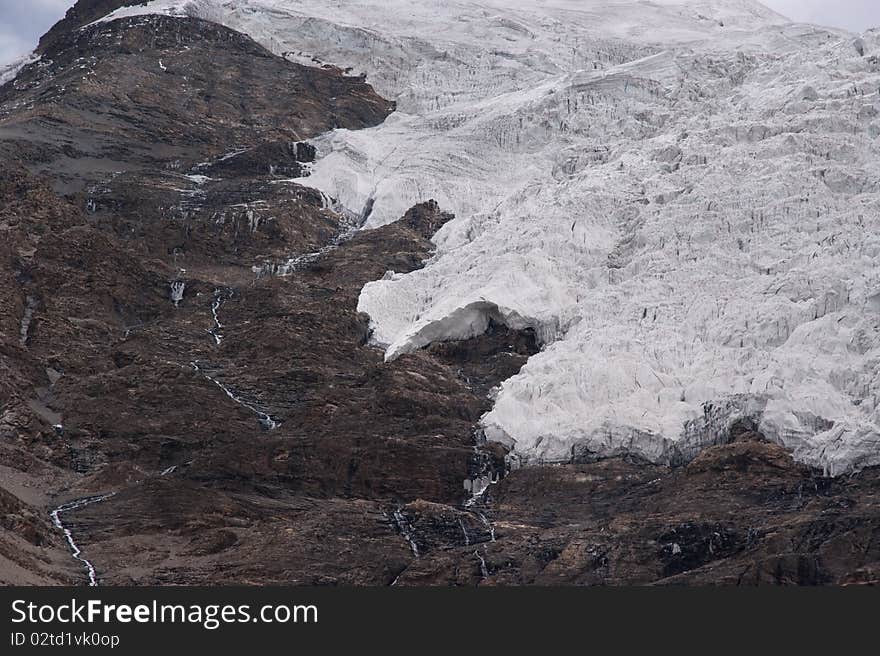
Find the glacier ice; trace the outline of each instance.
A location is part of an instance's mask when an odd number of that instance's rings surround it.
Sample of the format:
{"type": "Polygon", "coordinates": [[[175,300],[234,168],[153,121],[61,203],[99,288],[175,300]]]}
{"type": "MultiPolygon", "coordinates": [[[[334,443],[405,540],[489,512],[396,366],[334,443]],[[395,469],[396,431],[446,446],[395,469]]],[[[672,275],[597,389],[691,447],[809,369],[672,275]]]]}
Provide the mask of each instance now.
{"type": "Polygon", "coordinates": [[[804,461],[833,475],[880,462],[880,194],[880,95],[880,33],[854,34],[790,22],[752,0],[580,0],[508,1],[374,0],[160,0],[115,12],[103,20],[152,12],[208,18],[245,32],[276,53],[302,52],[366,75],[379,92],[398,101],[398,111],[379,127],[358,131],[337,130],[316,140],[320,156],[306,182],[351,208],[371,205],[367,228],[395,220],[414,204],[432,197],[459,217],[435,235],[436,252],[424,269],[405,275],[390,274],[364,288],[358,307],[369,315],[389,359],[438,340],[461,339],[481,333],[489,319],[536,330],[545,348],[497,391],[494,408],[481,421],[487,438],[507,443],[522,462],[553,462],[595,454],[632,452],[661,463],[686,460],[745,418],[804,461]]]}

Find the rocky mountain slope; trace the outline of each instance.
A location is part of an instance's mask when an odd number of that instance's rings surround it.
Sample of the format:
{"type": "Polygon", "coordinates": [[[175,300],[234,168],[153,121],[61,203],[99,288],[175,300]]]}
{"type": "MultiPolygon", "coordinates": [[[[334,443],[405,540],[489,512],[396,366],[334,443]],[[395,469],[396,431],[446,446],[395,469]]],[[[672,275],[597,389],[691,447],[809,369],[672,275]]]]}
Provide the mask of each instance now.
{"type": "Polygon", "coordinates": [[[0,90],[0,436],[0,578],[4,583],[473,585],[484,584],[874,583],[880,564],[876,427],[877,338],[874,168],[875,39],[795,25],[749,0],[663,2],[432,3],[80,0],[0,90]]]}

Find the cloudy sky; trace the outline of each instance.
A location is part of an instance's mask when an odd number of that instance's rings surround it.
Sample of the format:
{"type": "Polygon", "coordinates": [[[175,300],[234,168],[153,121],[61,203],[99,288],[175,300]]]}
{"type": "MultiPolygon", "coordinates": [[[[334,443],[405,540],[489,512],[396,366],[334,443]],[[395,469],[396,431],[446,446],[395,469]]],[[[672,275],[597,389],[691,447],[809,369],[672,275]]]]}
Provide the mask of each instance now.
{"type": "Polygon", "coordinates": [[[74,4],[75,0],[0,0],[0,66],[32,50],[40,36],[64,15],[67,9],[74,4]]]}
{"type": "MultiPolygon", "coordinates": [[[[32,50],[38,38],[74,4],[74,0],[0,0],[0,66],[32,50]]],[[[792,19],[842,27],[856,32],[874,26],[880,26],[880,0],[763,0],[765,4],[788,16],[792,19]]]]}

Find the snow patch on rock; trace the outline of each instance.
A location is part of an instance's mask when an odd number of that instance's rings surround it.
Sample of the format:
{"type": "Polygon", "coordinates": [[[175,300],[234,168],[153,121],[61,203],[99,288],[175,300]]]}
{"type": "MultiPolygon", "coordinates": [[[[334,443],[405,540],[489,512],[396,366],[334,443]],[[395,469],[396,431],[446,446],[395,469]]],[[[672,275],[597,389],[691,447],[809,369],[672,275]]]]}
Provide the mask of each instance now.
{"type": "Polygon", "coordinates": [[[31,53],[4,65],[0,65],[0,87],[15,79],[20,71],[28,65],[36,63],[40,61],[41,57],[35,53],[31,53]]]}

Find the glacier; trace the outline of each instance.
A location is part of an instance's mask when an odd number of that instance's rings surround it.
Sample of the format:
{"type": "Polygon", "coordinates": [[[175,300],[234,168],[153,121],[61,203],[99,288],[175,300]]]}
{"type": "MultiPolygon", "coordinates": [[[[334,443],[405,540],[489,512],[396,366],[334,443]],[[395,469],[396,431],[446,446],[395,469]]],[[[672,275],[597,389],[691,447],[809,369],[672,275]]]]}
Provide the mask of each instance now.
{"type": "Polygon", "coordinates": [[[353,209],[373,205],[367,229],[398,219],[413,204],[432,198],[458,216],[435,236],[436,252],[423,269],[406,275],[391,273],[364,288],[359,302],[389,360],[436,341],[480,335],[490,320],[536,331],[544,349],[494,392],[494,408],[481,419],[486,438],[509,445],[514,459],[524,464],[628,453],[666,464],[684,461],[727,436],[734,423],[748,421],[799,459],[834,476],[880,463],[880,163],[880,31],[857,36],[840,30],[794,23],[751,0],[511,0],[299,0],[158,0],[114,11],[101,21],[151,13],[204,18],[248,34],[268,49],[293,60],[328,62],[362,75],[382,94],[397,101],[398,109],[381,127],[358,131],[336,130],[315,141],[320,156],[305,182],[353,209]]]}

